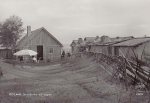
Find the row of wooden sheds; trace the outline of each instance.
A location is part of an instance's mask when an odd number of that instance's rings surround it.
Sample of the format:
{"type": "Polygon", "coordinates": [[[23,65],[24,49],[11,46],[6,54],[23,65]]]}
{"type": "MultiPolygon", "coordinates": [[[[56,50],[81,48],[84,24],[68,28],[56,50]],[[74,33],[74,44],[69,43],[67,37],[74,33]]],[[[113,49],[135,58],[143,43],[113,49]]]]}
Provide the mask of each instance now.
{"type": "MultiPolygon", "coordinates": [[[[149,62],[150,60],[150,37],[146,37],[134,38],[133,36],[127,37],[121,37],[111,38],[107,36],[97,37],[99,36],[95,37],[93,41],[91,39],[93,38],[89,39],[92,41],[88,42],[89,37],[84,38],[83,43],[84,41],[84,46],[85,46],[87,51],[98,53],[103,53],[111,55],[122,56],[123,54],[126,58],[134,60],[138,59],[143,61],[145,62],[149,62]]],[[[73,43],[71,45],[72,48],[75,48],[75,47],[72,47],[76,45],[72,45],[73,43]]],[[[75,53],[78,53],[73,50],[71,50],[75,53]]],[[[80,48],[80,46],[76,46],[76,47],[77,49],[77,47],[80,48]]]]}

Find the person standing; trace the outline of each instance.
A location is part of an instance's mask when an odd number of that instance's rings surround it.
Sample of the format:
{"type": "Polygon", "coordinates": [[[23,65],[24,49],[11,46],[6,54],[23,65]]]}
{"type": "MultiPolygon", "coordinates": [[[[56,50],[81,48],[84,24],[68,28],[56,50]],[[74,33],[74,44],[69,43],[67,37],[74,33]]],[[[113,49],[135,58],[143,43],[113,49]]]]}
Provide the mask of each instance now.
{"type": "Polygon", "coordinates": [[[65,51],[63,50],[62,54],[62,58],[66,57],[65,56],[65,51]]]}

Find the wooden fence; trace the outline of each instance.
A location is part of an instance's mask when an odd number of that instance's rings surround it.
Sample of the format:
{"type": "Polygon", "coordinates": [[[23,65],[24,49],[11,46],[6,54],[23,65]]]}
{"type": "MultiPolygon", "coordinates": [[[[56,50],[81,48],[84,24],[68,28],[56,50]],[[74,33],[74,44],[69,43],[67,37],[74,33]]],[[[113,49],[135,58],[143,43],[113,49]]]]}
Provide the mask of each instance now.
{"type": "Polygon", "coordinates": [[[113,56],[108,54],[100,53],[87,52],[83,53],[86,54],[88,56],[92,56],[92,57],[94,56],[93,60],[97,61],[98,62],[104,62],[109,65],[115,65],[116,72],[113,74],[117,76],[117,74],[121,74],[123,77],[125,81],[126,87],[128,86],[127,80],[128,82],[127,78],[131,78],[129,79],[132,80],[134,84],[140,83],[139,82],[144,84],[146,88],[150,88],[150,70],[149,66],[145,65],[141,62],[137,60],[138,61],[134,62],[130,60],[129,60],[123,56],[113,56]]]}
{"type": "Polygon", "coordinates": [[[7,59],[11,59],[13,57],[12,52],[10,49],[0,49],[0,58],[7,59]]]}

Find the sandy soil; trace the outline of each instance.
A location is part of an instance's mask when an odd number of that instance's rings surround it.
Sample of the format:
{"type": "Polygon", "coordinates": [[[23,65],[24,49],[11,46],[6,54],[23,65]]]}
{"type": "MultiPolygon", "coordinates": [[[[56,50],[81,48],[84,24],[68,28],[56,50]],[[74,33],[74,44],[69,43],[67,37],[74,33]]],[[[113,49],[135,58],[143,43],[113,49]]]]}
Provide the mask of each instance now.
{"type": "Polygon", "coordinates": [[[71,58],[58,63],[46,66],[36,66],[38,67],[25,66],[22,69],[19,65],[14,67],[10,64],[0,62],[4,74],[3,77],[0,77],[0,103],[148,103],[148,98],[146,95],[142,96],[136,96],[135,93],[134,88],[130,89],[126,92],[124,84],[120,82],[117,78],[112,79],[112,75],[111,75],[105,70],[101,67],[101,64],[95,62],[90,58],[85,57],[81,59],[71,58]]]}

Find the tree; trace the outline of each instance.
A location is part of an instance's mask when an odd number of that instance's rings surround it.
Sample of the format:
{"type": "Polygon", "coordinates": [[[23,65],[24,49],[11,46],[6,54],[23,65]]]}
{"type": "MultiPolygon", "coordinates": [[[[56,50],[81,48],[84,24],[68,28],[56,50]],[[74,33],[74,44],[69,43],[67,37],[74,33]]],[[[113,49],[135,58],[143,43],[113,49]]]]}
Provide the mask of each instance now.
{"type": "Polygon", "coordinates": [[[11,16],[3,22],[1,23],[0,24],[0,29],[1,43],[2,46],[7,48],[11,48],[12,51],[15,50],[16,45],[17,41],[18,40],[20,36],[19,34],[23,32],[25,29],[22,27],[23,25],[22,19],[17,16],[13,15],[14,16],[11,16]]]}

